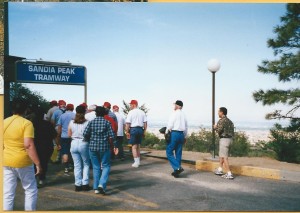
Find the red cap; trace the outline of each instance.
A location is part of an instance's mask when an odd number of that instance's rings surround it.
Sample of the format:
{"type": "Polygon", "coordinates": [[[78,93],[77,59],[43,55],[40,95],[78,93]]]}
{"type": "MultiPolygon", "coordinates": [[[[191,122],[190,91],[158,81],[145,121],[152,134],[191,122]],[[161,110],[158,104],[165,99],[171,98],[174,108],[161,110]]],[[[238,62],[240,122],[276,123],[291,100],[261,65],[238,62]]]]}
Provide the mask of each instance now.
{"type": "Polygon", "coordinates": [[[104,102],[103,107],[109,107],[107,108],[111,107],[111,104],[109,102],[104,102]]]}
{"type": "Polygon", "coordinates": [[[74,108],[74,105],[72,104],[67,104],[66,109],[68,110],[72,110],[73,112],[74,108]]]}
{"type": "Polygon", "coordinates": [[[79,104],[84,107],[85,107],[86,110],[88,106],[86,103],[81,103],[83,104],[79,104]]]}
{"type": "Polygon", "coordinates": [[[60,105],[66,105],[66,102],[63,100],[59,100],[58,103],[60,105]]]}
{"type": "Polygon", "coordinates": [[[116,105],[114,105],[113,108],[115,110],[119,109],[120,108],[116,105]]]}
{"type": "Polygon", "coordinates": [[[138,104],[137,100],[130,100],[132,101],[128,104],[131,104],[138,105],[138,104]]]}
{"type": "Polygon", "coordinates": [[[57,101],[55,100],[53,100],[49,103],[52,105],[57,105],[57,101]]]}

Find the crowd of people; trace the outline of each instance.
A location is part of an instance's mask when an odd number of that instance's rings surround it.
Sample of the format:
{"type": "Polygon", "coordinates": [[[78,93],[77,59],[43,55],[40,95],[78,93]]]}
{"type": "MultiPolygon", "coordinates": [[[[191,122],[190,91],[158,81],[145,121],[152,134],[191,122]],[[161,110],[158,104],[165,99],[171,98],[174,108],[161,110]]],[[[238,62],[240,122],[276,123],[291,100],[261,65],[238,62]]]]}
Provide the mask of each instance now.
{"type": "MultiPolygon", "coordinates": [[[[88,191],[93,189],[96,194],[105,194],[111,166],[111,160],[115,158],[124,160],[123,142],[125,138],[130,146],[134,162],[131,166],[137,169],[141,164],[140,147],[147,129],[147,117],[144,111],[138,108],[138,100],[130,100],[130,110],[125,118],[119,111],[119,107],[115,105],[111,108],[111,104],[105,101],[102,106],[81,104],[74,109],[74,105],[61,100],[50,102],[50,108],[46,113],[40,108],[28,107],[23,99],[15,99],[12,105],[12,116],[4,120],[4,154],[3,158],[4,176],[4,187],[3,196],[4,210],[13,210],[14,197],[18,179],[20,179],[25,192],[25,210],[36,210],[38,186],[44,186],[49,162],[55,147],[59,152],[57,161],[63,164],[65,174],[69,176],[70,172],[74,171],[74,179],[75,191],[88,191]],[[92,167],[93,179],[92,188],[90,184],[90,167],[92,167]]],[[[166,155],[173,170],[171,174],[177,179],[184,170],[181,166],[181,162],[183,145],[187,142],[188,125],[186,117],[182,110],[184,102],[177,100],[174,104],[174,110],[165,129],[165,135],[169,134],[170,138],[167,142],[166,155]]],[[[234,179],[229,169],[228,156],[228,147],[232,141],[234,125],[226,116],[228,110],[222,106],[219,110],[220,120],[215,128],[221,139],[220,144],[220,166],[214,173],[228,179],[234,179]],[[228,173],[223,174],[223,166],[228,173]]]]}

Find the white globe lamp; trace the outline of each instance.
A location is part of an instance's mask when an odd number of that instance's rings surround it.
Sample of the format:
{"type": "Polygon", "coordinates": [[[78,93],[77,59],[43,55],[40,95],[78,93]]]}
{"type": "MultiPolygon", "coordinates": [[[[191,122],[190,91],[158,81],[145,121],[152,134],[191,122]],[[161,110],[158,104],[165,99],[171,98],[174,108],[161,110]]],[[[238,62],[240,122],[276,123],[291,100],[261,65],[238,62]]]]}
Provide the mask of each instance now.
{"type": "Polygon", "coordinates": [[[217,72],[220,68],[221,64],[220,63],[217,59],[212,59],[208,61],[208,70],[213,73],[217,72]]]}

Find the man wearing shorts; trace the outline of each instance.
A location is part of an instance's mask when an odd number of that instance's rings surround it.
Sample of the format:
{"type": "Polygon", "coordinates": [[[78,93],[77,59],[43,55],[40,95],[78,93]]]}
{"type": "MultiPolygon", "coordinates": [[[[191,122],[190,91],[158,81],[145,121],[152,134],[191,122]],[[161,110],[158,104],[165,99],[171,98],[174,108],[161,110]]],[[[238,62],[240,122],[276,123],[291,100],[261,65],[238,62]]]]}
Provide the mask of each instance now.
{"type": "Polygon", "coordinates": [[[125,133],[128,139],[130,137],[129,142],[132,146],[132,152],[134,160],[134,162],[131,167],[138,168],[140,165],[140,145],[141,143],[147,128],[147,118],[145,112],[139,109],[138,107],[138,103],[135,99],[130,102],[130,110],[127,116],[126,121],[125,133]]]}
{"type": "Polygon", "coordinates": [[[229,147],[233,140],[234,132],[234,126],[233,122],[229,119],[227,117],[227,110],[225,107],[221,107],[218,112],[218,115],[220,119],[217,124],[217,125],[214,126],[215,130],[218,134],[220,138],[219,147],[219,153],[220,167],[215,170],[215,174],[218,175],[222,175],[223,178],[230,179],[234,179],[229,167],[228,155],[229,147]],[[228,172],[225,174],[223,174],[223,167],[228,172]]]}

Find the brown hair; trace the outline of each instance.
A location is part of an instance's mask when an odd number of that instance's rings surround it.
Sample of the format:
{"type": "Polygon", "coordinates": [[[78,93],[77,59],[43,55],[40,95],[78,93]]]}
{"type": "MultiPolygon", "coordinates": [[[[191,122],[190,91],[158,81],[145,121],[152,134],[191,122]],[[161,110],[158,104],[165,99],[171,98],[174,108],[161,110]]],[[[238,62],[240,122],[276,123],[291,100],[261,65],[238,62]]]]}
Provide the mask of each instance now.
{"type": "Polygon", "coordinates": [[[85,114],[83,113],[76,113],[74,121],[74,123],[79,124],[81,124],[85,122],[86,121],[85,116],[85,114]]]}

